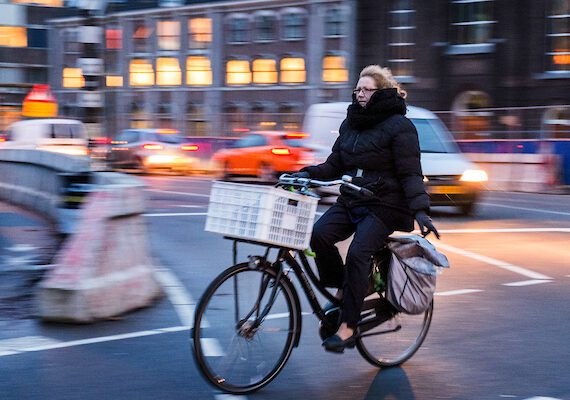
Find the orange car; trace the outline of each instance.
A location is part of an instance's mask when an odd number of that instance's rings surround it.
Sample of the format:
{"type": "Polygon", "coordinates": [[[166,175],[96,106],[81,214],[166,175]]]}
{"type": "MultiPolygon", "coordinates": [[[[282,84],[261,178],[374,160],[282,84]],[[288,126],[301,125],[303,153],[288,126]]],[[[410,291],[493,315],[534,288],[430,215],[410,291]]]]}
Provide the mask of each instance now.
{"type": "Polygon", "coordinates": [[[302,133],[275,131],[263,131],[250,133],[235,141],[231,148],[220,150],[214,154],[213,161],[217,163],[224,179],[234,176],[255,176],[264,181],[272,181],[279,175],[283,173],[295,172],[307,165],[311,165],[314,160],[311,150],[305,147],[303,139],[308,135],[302,133]]]}

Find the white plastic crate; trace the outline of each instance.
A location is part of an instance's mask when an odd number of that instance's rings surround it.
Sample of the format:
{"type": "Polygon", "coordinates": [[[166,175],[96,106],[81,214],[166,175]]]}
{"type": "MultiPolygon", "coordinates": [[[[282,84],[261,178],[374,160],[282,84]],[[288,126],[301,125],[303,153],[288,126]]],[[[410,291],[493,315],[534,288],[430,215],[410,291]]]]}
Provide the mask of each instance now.
{"type": "Polygon", "coordinates": [[[242,238],[302,250],[308,248],[314,220],[318,199],[274,187],[215,181],[212,186],[205,230],[222,234],[231,237],[242,238]]]}

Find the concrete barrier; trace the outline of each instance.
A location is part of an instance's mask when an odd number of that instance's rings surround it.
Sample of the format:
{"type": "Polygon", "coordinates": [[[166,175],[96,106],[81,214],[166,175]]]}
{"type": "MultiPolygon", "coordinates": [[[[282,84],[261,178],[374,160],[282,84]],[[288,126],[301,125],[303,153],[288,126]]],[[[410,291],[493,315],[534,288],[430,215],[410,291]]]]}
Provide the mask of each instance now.
{"type": "Polygon", "coordinates": [[[529,192],[550,192],[555,191],[560,183],[560,160],[558,156],[553,154],[523,154],[501,153],[485,154],[487,153],[464,153],[467,157],[481,168],[486,171],[489,177],[486,188],[490,190],[520,191],[529,192]]]}
{"type": "MultiPolygon", "coordinates": [[[[107,318],[149,305],[163,293],[154,275],[153,261],[149,255],[146,228],[146,224],[141,215],[145,208],[144,202],[143,185],[121,183],[112,185],[100,185],[101,189],[89,194],[77,227],[76,233],[70,237],[56,257],[55,265],[41,284],[38,295],[39,315],[43,320],[85,323],[107,318]]],[[[118,174],[105,174],[98,179],[102,182],[128,180],[118,174]]]]}

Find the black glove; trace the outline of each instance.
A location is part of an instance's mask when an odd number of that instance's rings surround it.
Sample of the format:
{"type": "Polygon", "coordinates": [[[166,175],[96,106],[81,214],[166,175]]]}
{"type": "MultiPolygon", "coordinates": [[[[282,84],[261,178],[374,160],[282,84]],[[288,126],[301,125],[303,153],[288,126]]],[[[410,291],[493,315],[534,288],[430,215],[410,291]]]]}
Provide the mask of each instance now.
{"type": "Polygon", "coordinates": [[[440,236],[437,230],[433,224],[431,219],[424,210],[416,212],[415,219],[419,226],[422,236],[422,237],[426,237],[429,233],[433,232],[437,239],[440,239],[440,236]]]}
{"type": "Polygon", "coordinates": [[[291,177],[296,178],[310,178],[310,174],[308,172],[304,171],[299,171],[301,172],[296,172],[291,174],[291,177]]]}

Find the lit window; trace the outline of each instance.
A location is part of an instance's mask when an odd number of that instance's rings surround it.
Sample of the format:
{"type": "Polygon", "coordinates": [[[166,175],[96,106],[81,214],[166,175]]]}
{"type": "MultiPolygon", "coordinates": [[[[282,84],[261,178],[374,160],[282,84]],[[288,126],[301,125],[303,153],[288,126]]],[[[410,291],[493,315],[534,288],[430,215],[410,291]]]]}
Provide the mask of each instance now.
{"type": "Polygon", "coordinates": [[[12,3],[19,4],[28,4],[39,5],[55,7],[63,7],[63,0],[11,0],[12,3]]]}
{"type": "Polygon", "coordinates": [[[159,21],[157,26],[158,40],[158,48],[161,50],[178,50],[180,47],[180,26],[179,22],[175,21],[159,21]]]}
{"type": "Polygon", "coordinates": [[[552,0],[550,5],[549,14],[547,18],[548,27],[547,28],[548,49],[547,56],[547,65],[550,71],[570,71],[570,0],[552,0]]]}
{"type": "Polygon", "coordinates": [[[345,25],[346,23],[345,18],[345,14],[341,8],[335,6],[327,9],[325,16],[325,36],[343,36],[345,33],[345,25]]]}
{"type": "Polygon", "coordinates": [[[79,68],[63,68],[63,77],[62,86],[65,88],[80,88],[84,87],[84,78],[82,74],[82,70],[79,68]]]}
{"type": "Polygon", "coordinates": [[[154,85],[154,72],[152,64],[149,60],[133,59],[130,63],[130,69],[129,67],[130,76],[129,81],[131,86],[150,86],[154,85]]]}
{"type": "Polygon", "coordinates": [[[251,74],[249,61],[245,60],[229,60],[226,65],[226,81],[227,85],[245,85],[250,84],[252,79],[251,74]]]}
{"type": "Polygon", "coordinates": [[[106,76],[106,86],[109,87],[122,87],[123,85],[123,78],[122,76],[108,75],[110,76],[106,76]]]}
{"type": "Polygon", "coordinates": [[[209,18],[193,18],[188,21],[189,48],[208,48],[212,41],[212,20],[209,18]]]}
{"type": "Polygon", "coordinates": [[[348,82],[348,70],[345,65],[345,58],[342,56],[337,56],[331,55],[323,57],[322,78],[323,82],[337,83],[344,82],[348,82]]]}
{"type": "Polygon", "coordinates": [[[398,77],[407,76],[412,76],[413,72],[412,68],[414,60],[413,54],[415,29],[416,29],[414,21],[415,15],[415,11],[413,8],[412,0],[400,0],[394,2],[394,7],[390,14],[389,37],[389,63],[393,75],[398,77]]]}
{"type": "Polygon", "coordinates": [[[280,69],[281,73],[280,78],[281,83],[304,83],[306,79],[305,60],[302,58],[282,58],[280,64],[280,69]]]}
{"type": "Polygon", "coordinates": [[[297,11],[291,11],[283,14],[282,31],[282,35],[283,39],[289,40],[302,39],[305,37],[305,14],[301,12],[297,11]]]}
{"type": "Polygon", "coordinates": [[[276,65],[276,61],[272,59],[257,59],[252,62],[253,76],[253,82],[257,84],[276,84],[278,79],[276,65]]]}
{"type": "Polygon", "coordinates": [[[172,86],[181,85],[181,77],[182,77],[178,59],[174,58],[158,58],[156,67],[157,73],[157,85],[164,86],[172,86]]]}
{"type": "Polygon", "coordinates": [[[198,86],[204,86],[211,85],[213,77],[212,76],[211,63],[209,58],[204,56],[188,56],[186,62],[186,79],[187,85],[198,86]]]}
{"type": "Polygon", "coordinates": [[[452,44],[459,45],[480,44],[484,44],[488,43],[492,36],[492,27],[497,22],[493,20],[493,0],[472,0],[468,1],[462,0],[454,0],[452,3],[452,44]]]}
{"type": "Polygon", "coordinates": [[[0,26],[0,46],[11,47],[27,47],[27,37],[26,28],[22,27],[0,26]]]}
{"type": "Polygon", "coordinates": [[[113,28],[115,29],[107,29],[105,33],[106,44],[106,48],[109,49],[121,49],[122,47],[122,30],[117,28],[113,28]]]}

